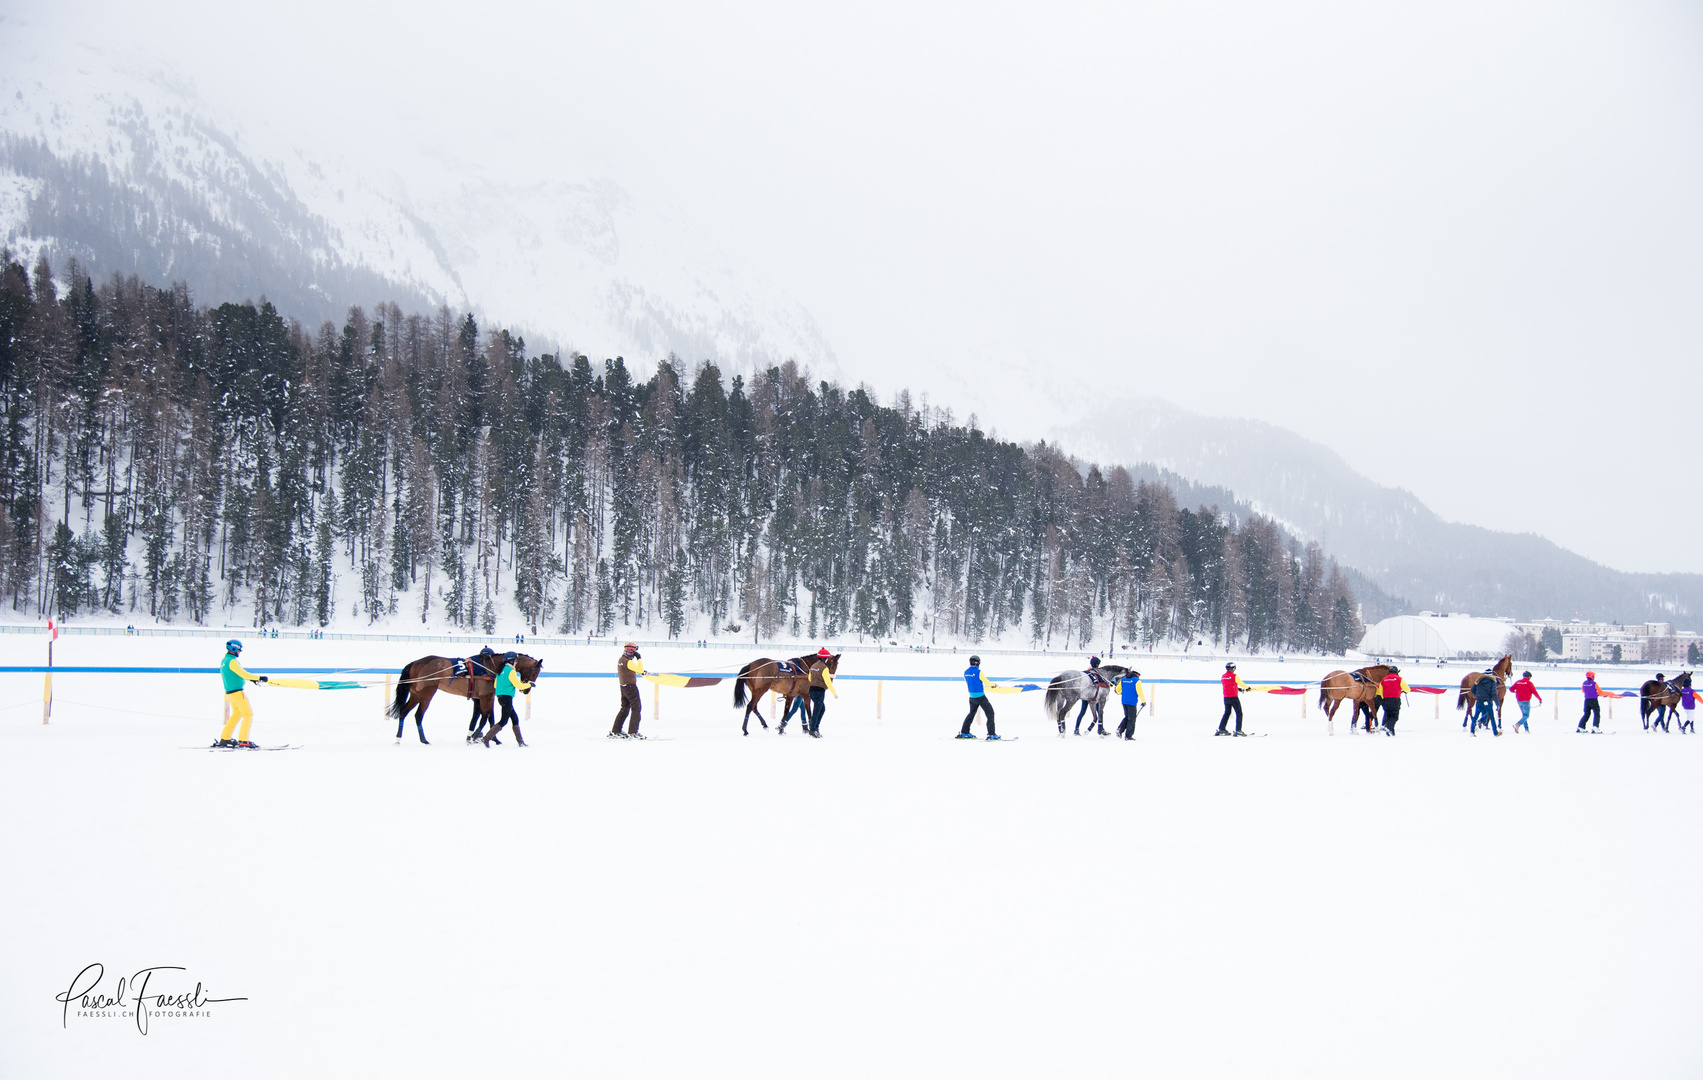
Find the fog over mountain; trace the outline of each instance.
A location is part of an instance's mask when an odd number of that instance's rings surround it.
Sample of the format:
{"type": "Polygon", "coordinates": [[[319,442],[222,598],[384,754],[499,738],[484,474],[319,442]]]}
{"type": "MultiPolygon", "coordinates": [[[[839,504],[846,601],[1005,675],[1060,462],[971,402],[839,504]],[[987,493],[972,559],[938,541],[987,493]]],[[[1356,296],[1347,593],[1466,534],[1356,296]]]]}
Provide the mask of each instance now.
{"type": "MultiPolygon", "coordinates": [[[[1703,610],[1703,574],[1630,574],[1604,567],[1532,533],[1512,534],[1444,520],[1410,493],[1381,485],[1355,472],[1332,450],[1295,433],[1260,421],[1205,417],[1155,399],[1121,401],[1085,416],[1084,422],[1056,434],[1072,451],[1091,458],[1145,462],[1235,493],[1255,511],[1277,518],[1300,536],[1315,540],[1387,592],[1407,600],[1412,610],[1427,609],[1524,618],[1594,618],[1626,621],[1673,620],[1689,626],[1703,610]]],[[[1481,485],[1486,499],[1519,498],[1519,486],[1512,473],[1499,477],[1462,479],[1462,483],[1481,485]]]]}
{"type": "Polygon", "coordinates": [[[594,177],[514,184],[443,161],[396,162],[392,174],[374,174],[314,150],[307,134],[223,115],[180,76],[122,52],[69,45],[10,22],[6,64],[0,68],[0,237],[31,261],[43,250],[57,266],[74,257],[97,279],[119,271],[153,281],[183,280],[203,302],[266,296],[303,322],[340,318],[353,303],[395,300],[407,307],[469,307],[535,338],[599,357],[630,353],[651,361],[670,353],[742,368],[794,359],[831,378],[839,373],[833,354],[809,313],[755,272],[733,264],[678,208],[641,204],[615,182],[594,177]]]}
{"type": "MultiPolygon", "coordinates": [[[[172,69],[120,51],[74,45],[12,20],[0,80],[0,237],[28,262],[44,251],[59,270],[73,257],[97,280],[117,271],[155,282],[183,280],[201,302],[266,297],[303,322],[341,320],[350,305],[393,300],[412,310],[446,304],[516,328],[537,345],[550,343],[599,358],[622,354],[642,368],[672,352],[688,362],[713,359],[734,372],[794,359],[818,376],[853,383],[809,310],[754,267],[736,262],[678,208],[642,201],[613,180],[588,175],[516,182],[448,156],[399,161],[387,172],[364,169],[318,149],[314,135],[254,117],[225,115],[172,69]]],[[[1264,422],[1198,416],[1152,399],[1089,407],[1054,439],[1080,458],[1129,465],[1136,476],[1170,483],[1182,502],[1275,516],[1304,538],[1316,539],[1354,571],[1370,618],[1406,606],[1525,617],[1670,618],[1684,623],[1703,610],[1703,575],[1621,573],[1540,538],[1444,521],[1414,496],[1358,475],[1334,450],[1264,422]]],[[[939,403],[963,411],[1009,400],[1026,362],[992,355],[951,377],[962,393],[939,403]]],[[[1028,419],[1057,414],[1059,388],[1035,387],[1028,419]]],[[[1490,483],[1482,497],[1492,502],[1516,497],[1512,483],[1490,483]]]]}

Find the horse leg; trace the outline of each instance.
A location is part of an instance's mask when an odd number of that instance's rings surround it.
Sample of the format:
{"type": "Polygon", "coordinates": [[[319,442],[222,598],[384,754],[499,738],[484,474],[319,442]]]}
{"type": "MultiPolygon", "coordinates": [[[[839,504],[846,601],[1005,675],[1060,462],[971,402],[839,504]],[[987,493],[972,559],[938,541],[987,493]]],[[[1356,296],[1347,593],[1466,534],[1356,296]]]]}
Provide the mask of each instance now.
{"type": "Polygon", "coordinates": [[[398,727],[396,735],[398,742],[400,742],[407,717],[410,711],[414,706],[413,695],[413,691],[410,691],[409,696],[404,702],[403,708],[399,711],[398,718],[398,727]]]}
{"type": "Polygon", "coordinates": [[[419,740],[421,744],[428,744],[423,727],[423,719],[432,694],[428,692],[421,700],[415,712],[415,718],[419,740]]]}

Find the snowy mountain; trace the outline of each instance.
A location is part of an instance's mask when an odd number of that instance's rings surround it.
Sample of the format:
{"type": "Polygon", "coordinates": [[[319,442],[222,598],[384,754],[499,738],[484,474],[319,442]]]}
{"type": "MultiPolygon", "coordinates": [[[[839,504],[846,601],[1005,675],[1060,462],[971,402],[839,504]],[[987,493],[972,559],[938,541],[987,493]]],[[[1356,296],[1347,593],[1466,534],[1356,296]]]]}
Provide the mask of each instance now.
{"type": "Polygon", "coordinates": [[[407,308],[466,307],[525,334],[598,357],[627,354],[650,361],[670,353],[740,367],[792,359],[832,378],[839,374],[832,352],[810,314],[783,292],[734,262],[675,208],[642,205],[612,181],[592,177],[519,185],[459,166],[402,166],[383,176],[307,148],[312,136],[223,115],[183,77],[142,57],[71,44],[16,19],[6,21],[6,64],[0,68],[0,240],[32,261],[44,250],[57,267],[73,256],[97,279],[118,272],[157,282],[183,280],[205,302],[266,297],[301,320],[341,319],[349,306],[392,299],[407,308]]]}
{"type": "Polygon", "coordinates": [[[1259,421],[1200,416],[1156,399],[1120,401],[1056,437],[1075,454],[1102,460],[1147,462],[1205,484],[1229,489],[1258,512],[1278,519],[1299,535],[1316,541],[1378,586],[1419,608],[1527,618],[1579,616],[1633,622],[1703,617],[1703,574],[1629,574],[1597,564],[1534,534],[1512,534],[1444,520],[1408,492],[1380,485],[1356,472],[1335,452],[1295,433],[1259,421]]]}

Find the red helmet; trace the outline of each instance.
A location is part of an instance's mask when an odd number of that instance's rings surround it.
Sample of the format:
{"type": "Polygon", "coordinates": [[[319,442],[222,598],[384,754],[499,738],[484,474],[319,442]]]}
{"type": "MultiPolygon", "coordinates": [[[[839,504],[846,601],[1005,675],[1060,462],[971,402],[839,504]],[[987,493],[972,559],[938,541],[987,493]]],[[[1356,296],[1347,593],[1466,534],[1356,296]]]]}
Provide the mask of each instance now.
{"type": "Polygon", "coordinates": [[[628,641],[624,646],[624,651],[636,651],[637,647],[636,643],[628,641]]]}
{"type": "Polygon", "coordinates": [[[830,658],[832,655],[826,647],[821,647],[816,655],[820,658],[830,658]]]}
{"type": "Polygon", "coordinates": [[[1584,674],[1587,679],[1594,679],[1595,677],[1594,672],[1588,671],[1584,674]]]}

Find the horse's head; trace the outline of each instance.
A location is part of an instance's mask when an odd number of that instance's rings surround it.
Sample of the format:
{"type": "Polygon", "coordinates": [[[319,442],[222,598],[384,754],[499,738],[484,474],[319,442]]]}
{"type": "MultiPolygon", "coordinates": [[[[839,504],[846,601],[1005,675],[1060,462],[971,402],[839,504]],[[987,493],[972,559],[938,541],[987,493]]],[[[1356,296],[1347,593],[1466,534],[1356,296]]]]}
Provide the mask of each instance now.
{"type": "Polygon", "coordinates": [[[1493,673],[1500,678],[1506,678],[1510,676],[1513,668],[1513,660],[1511,654],[1504,656],[1492,669],[1493,673]]]}
{"type": "MultiPolygon", "coordinates": [[[[541,660],[526,654],[517,654],[515,666],[523,681],[534,684],[542,670],[543,664],[541,660]]],[[[530,686],[524,693],[530,694],[530,686]]]]}
{"type": "Polygon", "coordinates": [[[837,675],[837,666],[842,654],[833,654],[826,659],[826,665],[829,672],[837,675]]]}

